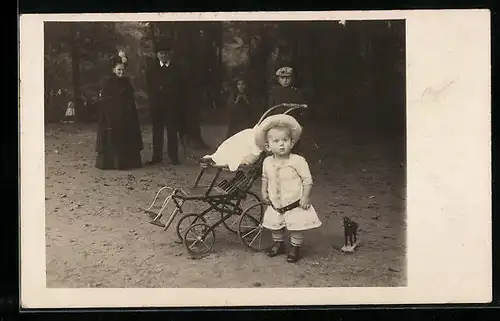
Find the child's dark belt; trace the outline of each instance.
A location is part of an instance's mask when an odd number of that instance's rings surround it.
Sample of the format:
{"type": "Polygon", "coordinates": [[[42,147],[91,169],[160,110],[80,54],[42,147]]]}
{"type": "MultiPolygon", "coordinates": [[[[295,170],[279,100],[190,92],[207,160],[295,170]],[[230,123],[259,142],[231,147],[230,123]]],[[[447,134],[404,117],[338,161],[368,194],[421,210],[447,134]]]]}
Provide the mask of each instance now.
{"type": "Polygon", "coordinates": [[[300,206],[300,201],[298,200],[284,207],[278,208],[277,208],[273,206],[273,209],[278,212],[278,213],[283,214],[286,212],[296,208],[300,206]]]}

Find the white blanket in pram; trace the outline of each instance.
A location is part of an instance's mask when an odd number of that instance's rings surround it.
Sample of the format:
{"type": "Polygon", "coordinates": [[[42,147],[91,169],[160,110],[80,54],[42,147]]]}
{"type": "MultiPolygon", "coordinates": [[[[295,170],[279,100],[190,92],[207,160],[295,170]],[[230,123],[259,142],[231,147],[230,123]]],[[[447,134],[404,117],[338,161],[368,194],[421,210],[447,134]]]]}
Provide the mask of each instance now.
{"type": "Polygon", "coordinates": [[[203,160],[211,160],[218,166],[227,166],[230,171],[235,171],[242,165],[246,165],[254,163],[258,158],[261,152],[260,148],[255,143],[255,138],[254,129],[250,128],[241,131],[223,141],[214,154],[203,156],[203,160]]]}

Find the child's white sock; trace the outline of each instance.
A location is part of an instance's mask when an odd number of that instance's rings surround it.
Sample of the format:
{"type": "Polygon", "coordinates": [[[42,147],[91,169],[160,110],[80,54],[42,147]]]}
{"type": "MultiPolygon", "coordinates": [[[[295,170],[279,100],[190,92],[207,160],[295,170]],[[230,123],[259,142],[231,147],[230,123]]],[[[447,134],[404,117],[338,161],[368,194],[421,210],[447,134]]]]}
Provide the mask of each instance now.
{"type": "Polygon", "coordinates": [[[303,239],[304,239],[303,235],[301,231],[293,231],[289,234],[291,234],[291,245],[297,247],[301,247],[303,244],[303,239]]]}
{"type": "Polygon", "coordinates": [[[285,233],[284,229],[279,229],[281,230],[273,230],[272,233],[272,238],[274,242],[284,242],[284,231],[285,233]]]}

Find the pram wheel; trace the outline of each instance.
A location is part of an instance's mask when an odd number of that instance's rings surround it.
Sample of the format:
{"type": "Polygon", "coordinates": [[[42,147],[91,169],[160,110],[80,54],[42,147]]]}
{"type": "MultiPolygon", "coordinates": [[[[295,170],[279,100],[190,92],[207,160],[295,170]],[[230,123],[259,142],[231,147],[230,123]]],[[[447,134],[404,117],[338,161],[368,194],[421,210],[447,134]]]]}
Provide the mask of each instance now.
{"type": "Polygon", "coordinates": [[[262,222],[264,214],[264,203],[259,203],[251,206],[244,211],[241,216],[238,225],[238,235],[242,243],[246,246],[252,250],[257,252],[261,251],[266,248],[270,245],[270,241],[269,237],[262,226],[262,222]]]}
{"type": "Polygon", "coordinates": [[[188,228],[193,225],[199,223],[207,223],[206,219],[201,215],[194,213],[189,213],[184,215],[179,219],[179,220],[176,227],[176,231],[180,241],[184,241],[184,236],[188,228]]]}
{"type": "Polygon", "coordinates": [[[197,255],[202,255],[207,253],[211,251],[215,242],[215,234],[214,230],[207,224],[203,223],[199,223],[193,225],[188,228],[184,236],[184,243],[189,253],[197,255]]]}
{"type": "Polygon", "coordinates": [[[259,197],[255,193],[248,191],[244,195],[241,199],[238,205],[237,213],[224,221],[222,222],[226,229],[235,234],[239,233],[238,232],[238,226],[240,217],[243,212],[252,205],[256,203],[260,203],[261,201],[259,197]]]}

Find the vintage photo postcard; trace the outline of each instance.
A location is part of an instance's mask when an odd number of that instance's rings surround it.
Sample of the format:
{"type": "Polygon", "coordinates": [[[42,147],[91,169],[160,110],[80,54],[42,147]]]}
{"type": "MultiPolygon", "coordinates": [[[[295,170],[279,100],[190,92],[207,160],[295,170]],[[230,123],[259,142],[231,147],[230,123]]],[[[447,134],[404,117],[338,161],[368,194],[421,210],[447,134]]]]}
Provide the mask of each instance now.
{"type": "Polygon", "coordinates": [[[265,306],[462,303],[489,303],[492,295],[490,113],[490,12],[486,10],[410,10],[406,11],[71,14],[33,14],[20,17],[21,261],[21,304],[25,308],[265,306]]]}

